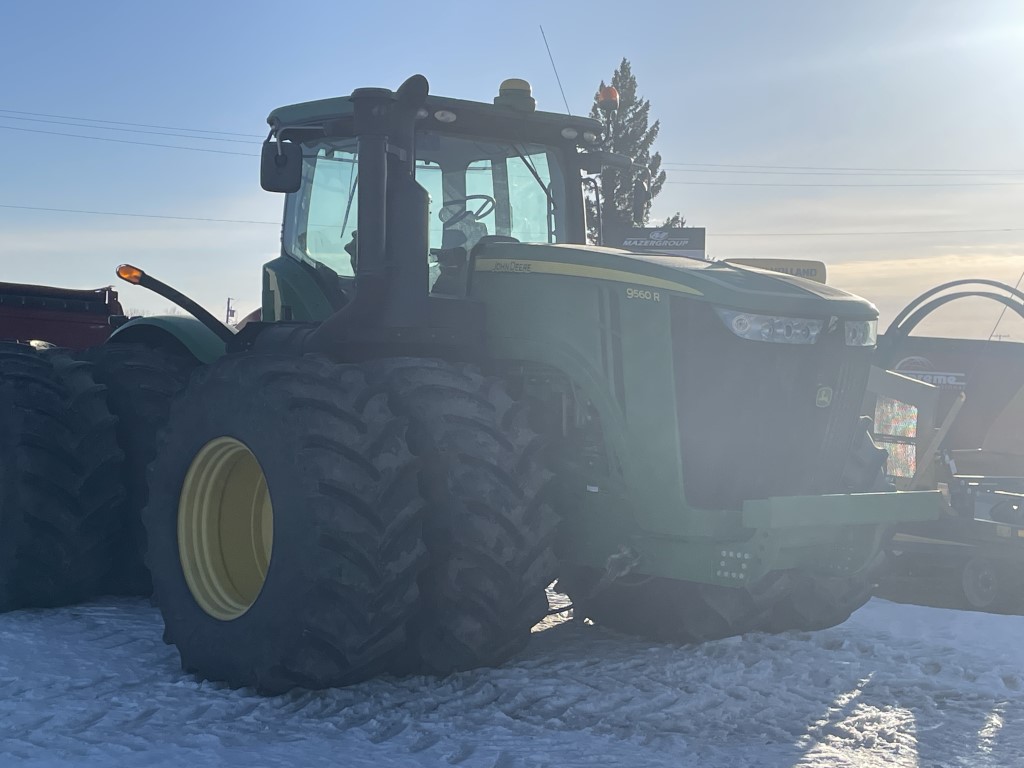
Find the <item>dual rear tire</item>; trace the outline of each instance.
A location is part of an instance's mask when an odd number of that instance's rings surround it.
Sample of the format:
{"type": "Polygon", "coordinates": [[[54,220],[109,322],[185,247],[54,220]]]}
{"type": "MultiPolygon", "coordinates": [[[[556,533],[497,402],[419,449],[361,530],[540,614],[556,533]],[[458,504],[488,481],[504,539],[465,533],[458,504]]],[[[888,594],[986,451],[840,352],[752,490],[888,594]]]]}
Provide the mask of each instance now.
{"type": "Polygon", "coordinates": [[[120,512],[124,496],[121,480],[123,457],[115,436],[116,420],[106,408],[105,388],[94,380],[91,365],[60,351],[40,351],[28,344],[0,342],[0,562],[0,611],[23,607],[49,607],[75,603],[102,593],[117,555],[117,546],[123,523],[120,512]]]}
{"type": "Polygon", "coordinates": [[[108,409],[117,419],[116,436],[124,455],[123,482],[125,493],[120,512],[121,523],[115,544],[116,555],[102,589],[108,594],[148,596],[152,591],[152,582],[144,561],[146,540],[140,514],[148,499],[147,468],[157,455],[157,435],[167,421],[172,400],[185,386],[196,363],[192,357],[169,349],[154,348],[141,344],[111,342],[80,353],[81,359],[91,363],[94,379],[106,389],[108,409]]]}
{"type": "Polygon", "coordinates": [[[165,623],[165,639],[178,647],[184,669],[199,676],[276,694],[295,687],[318,688],[351,684],[390,669],[406,648],[406,628],[416,608],[425,552],[420,536],[421,508],[414,462],[405,441],[406,424],[390,412],[384,395],[372,393],[359,369],[314,358],[233,355],[197,372],[174,406],[150,475],[149,501],[143,517],[149,540],[147,561],[165,623]]]}
{"type": "Polygon", "coordinates": [[[827,577],[797,572],[782,572],[773,586],[756,592],[738,587],[727,587],[655,577],[641,577],[602,585],[599,570],[565,565],[558,589],[567,593],[572,601],[575,615],[620,632],[668,642],[698,643],[756,631],[775,633],[790,631],[816,631],[841,624],[870,598],[872,586],[870,579],[827,577]]]}
{"type": "Polygon", "coordinates": [[[527,424],[527,405],[510,397],[500,380],[484,377],[471,366],[455,366],[439,361],[410,358],[374,361],[366,366],[367,375],[388,397],[393,409],[410,421],[410,447],[419,460],[421,484],[425,504],[424,539],[429,552],[428,565],[421,582],[422,598],[412,628],[410,659],[413,669],[438,674],[503,663],[525,647],[532,628],[549,611],[545,589],[555,578],[557,567],[553,546],[557,521],[548,493],[551,477],[542,460],[543,440],[527,424]]]}
{"type": "Polygon", "coordinates": [[[364,366],[337,364],[320,358],[238,354],[199,370],[174,405],[149,477],[149,501],[143,516],[149,542],[147,560],[166,627],[165,638],[178,647],[184,669],[200,676],[275,694],[293,688],[321,688],[350,684],[384,672],[446,672],[502,662],[522,647],[547,606],[543,588],[553,579],[552,514],[542,495],[548,478],[536,458],[537,437],[522,424],[515,405],[499,386],[468,369],[422,360],[384,361],[364,366]]]}

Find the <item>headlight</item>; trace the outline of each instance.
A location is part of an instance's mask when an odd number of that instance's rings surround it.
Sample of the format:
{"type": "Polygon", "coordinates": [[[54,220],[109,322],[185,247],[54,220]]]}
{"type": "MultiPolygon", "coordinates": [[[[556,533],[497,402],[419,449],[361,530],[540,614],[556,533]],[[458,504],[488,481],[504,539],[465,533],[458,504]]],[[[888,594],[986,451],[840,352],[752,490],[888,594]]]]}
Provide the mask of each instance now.
{"type": "Polygon", "coordinates": [[[822,328],[822,320],[752,314],[721,308],[715,308],[718,314],[725,324],[735,335],[748,340],[795,344],[814,344],[822,328]]]}
{"type": "Polygon", "coordinates": [[[845,328],[845,342],[847,346],[866,347],[875,345],[877,340],[877,320],[870,320],[852,321],[848,320],[844,322],[845,328]]]}

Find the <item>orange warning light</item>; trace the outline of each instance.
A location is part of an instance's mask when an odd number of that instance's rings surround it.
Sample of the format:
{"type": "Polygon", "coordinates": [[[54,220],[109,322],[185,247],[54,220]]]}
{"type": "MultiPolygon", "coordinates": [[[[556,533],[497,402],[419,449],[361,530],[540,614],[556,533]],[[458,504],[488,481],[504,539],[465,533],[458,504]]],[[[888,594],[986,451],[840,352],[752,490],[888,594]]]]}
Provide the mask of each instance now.
{"type": "Polygon", "coordinates": [[[612,86],[602,86],[599,91],[598,98],[598,105],[601,110],[606,112],[619,109],[619,94],[616,88],[612,86]]]}
{"type": "Polygon", "coordinates": [[[144,272],[140,269],[131,265],[123,264],[117,268],[116,273],[119,278],[132,284],[139,285],[144,277],[144,272]]]}

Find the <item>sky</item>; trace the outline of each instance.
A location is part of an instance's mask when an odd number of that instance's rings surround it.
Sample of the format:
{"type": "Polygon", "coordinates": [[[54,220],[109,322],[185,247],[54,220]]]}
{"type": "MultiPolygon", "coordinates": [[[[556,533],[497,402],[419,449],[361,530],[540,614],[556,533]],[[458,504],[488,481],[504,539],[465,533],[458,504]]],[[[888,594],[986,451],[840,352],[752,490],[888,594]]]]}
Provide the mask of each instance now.
{"type": "MultiPolygon", "coordinates": [[[[708,253],[717,258],[762,256],[819,259],[828,265],[830,283],[873,300],[884,324],[919,292],[946,280],[976,276],[1016,283],[1024,266],[1024,2],[862,1],[856,3],[648,0],[483,4],[363,3],[310,0],[298,5],[253,1],[151,3],[0,0],[5,42],[0,52],[0,140],[4,141],[0,191],[0,280],[91,287],[110,284],[117,263],[132,262],[184,291],[219,316],[231,296],[242,315],[259,305],[260,264],[278,254],[282,197],[259,189],[257,156],[270,110],[284,104],[345,94],[361,86],[395,87],[414,72],[425,74],[436,94],[490,102],[507,76],[529,79],[541,109],[566,109],[539,29],[543,26],[571,112],[587,113],[597,87],[626,57],[662,131],[657,142],[670,182],[653,204],[654,219],[681,211],[690,225],[706,227],[708,253]],[[232,220],[236,223],[74,213],[69,210],[232,220]],[[221,141],[187,138],[179,129],[221,141]]],[[[998,305],[973,299],[954,303],[922,325],[922,332],[988,337],[1000,315],[998,305]]],[[[121,283],[123,304],[147,312],[166,310],[167,301],[121,283]]],[[[1008,312],[997,332],[1024,341],[1024,322],[1008,312]]]]}

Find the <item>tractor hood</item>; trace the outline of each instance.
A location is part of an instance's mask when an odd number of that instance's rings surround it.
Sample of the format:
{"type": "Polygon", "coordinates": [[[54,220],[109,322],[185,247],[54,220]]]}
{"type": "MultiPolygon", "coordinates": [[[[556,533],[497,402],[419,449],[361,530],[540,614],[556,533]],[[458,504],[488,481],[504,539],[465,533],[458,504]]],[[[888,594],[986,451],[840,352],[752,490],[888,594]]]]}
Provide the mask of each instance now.
{"type": "Polygon", "coordinates": [[[803,316],[831,316],[857,320],[876,320],[879,312],[870,302],[840,290],[805,279],[751,267],[719,262],[704,262],[678,257],[635,253],[619,249],[577,245],[551,245],[485,241],[476,248],[475,273],[503,273],[525,279],[535,274],[556,275],[621,283],[625,286],[676,293],[723,307],[757,313],[803,316]]]}

